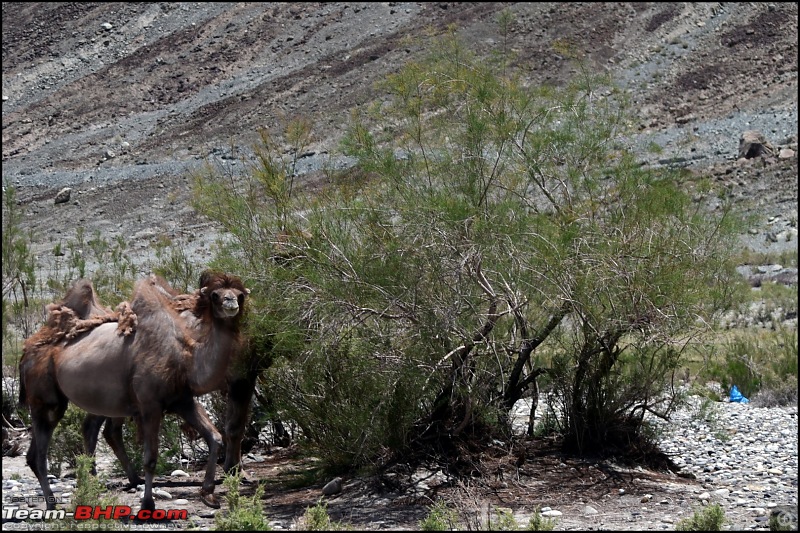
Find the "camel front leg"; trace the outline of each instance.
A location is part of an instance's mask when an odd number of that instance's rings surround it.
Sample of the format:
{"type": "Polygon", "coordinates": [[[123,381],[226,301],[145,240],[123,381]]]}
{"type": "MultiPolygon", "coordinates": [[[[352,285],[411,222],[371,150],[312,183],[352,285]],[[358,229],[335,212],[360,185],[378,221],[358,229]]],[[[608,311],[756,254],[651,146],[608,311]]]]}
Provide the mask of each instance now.
{"type": "Polygon", "coordinates": [[[194,399],[190,404],[175,411],[181,417],[194,429],[200,434],[207,444],[209,451],[209,456],[201,492],[201,499],[207,506],[218,509],[221,505],[214,494],[216,465],[219,450],[222,444],[222,436],[211,421],[203,407],[194,399]]]}
{"type": "Polygon", "coordinates": [[[241,446],[244,435],[250,407],[256,384],[256,376],[248,377],[229,381],[228,385],[225,421],[225,454],[224,469],[226,473],[231,473],[240,465],[241,457],[241,446]]]}

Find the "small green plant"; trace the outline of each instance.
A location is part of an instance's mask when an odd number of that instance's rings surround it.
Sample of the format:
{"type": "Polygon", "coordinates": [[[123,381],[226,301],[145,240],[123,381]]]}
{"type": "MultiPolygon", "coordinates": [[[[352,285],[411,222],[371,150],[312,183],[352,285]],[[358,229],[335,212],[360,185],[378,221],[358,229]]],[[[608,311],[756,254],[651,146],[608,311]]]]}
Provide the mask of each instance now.
{"type": "Polygon", "coordinates": [[[720,505],[716,503],[695,511],[692,516],[677,522],[675,525],[675,531],[720,531],[725,521],[724,511],[720,505]]]}
{"type": "Polygon", "coordinates": [[[701,401],[696,414],[697,419],[701,420],[707,424],[715,437],[721,441],[726,442],[730,440],[730,436],[722,427],[719,421],[719,411],[717,402],[705,397],[701,401]]]}
{"type": "Polygon", "coordinates": [[[82,226],[77,226],[75,240],[68,243],[67,247],[69,251],[67,264],[69,269],[68,279],[76,279],[86,277],[86,263],[85,252],[87,245],[85,238],[85,228],[82,226]]]}
{"type": "MultiPolygon", "coordinates": [[[[93,466],[94,458],[84,454],[80,454],[75,457],[76,463],[76,488],[71,499],[70,511],[74,513],[78,506],[97,506],[103,508],[116,506],[120,504],[116,496],[108,494],[105,484],[105,480],[98,479],[91,471],[93,466]]],[[[101,518],[76,521],[73,517],[47,522],[49,530],[67,530],[71,531],[78,530],[113,530],[117,524],[113,523],[111,518],[101,518]]]]}
{"type": "MultiPolygon", "coordinates": [[[[24,211],[17,201],[16,190],[9,182],[4,180],[2,191],[2,275],[3,282],[2,297],[2,332],[3,378],[17,378],[9,373],[16,371],[21,351],[22,340],[30,336],[33,332],[38,320],[37,303],[33,296],[33,290],[37,284],[37,277],[35,273],[36,259],[32,250],[33,232],[23,230],[24,211]]],[[[4,382],[12,385],[9,391],[3,386],[3,402],[2,411],[7,420],[26,417],[21,410],[16,409],[16,398],[7,398],[6,393],[16,395],[16,380],[11,379],[4,382]]]]}
{"type": "Polygon", "coordinates": [[[216,513],[215,518],[215,526],[218,531],[233,531],[237,530],[252,531],[258,531],[273,530],[263,512],[261,501],[265,491],[263,484],[258,485],[252,497],[245,497],[239,494],[239,487],[243,476],[238,472],[225,476],[223,480],[223,486],[227,489],[226,500],[228,507],[227,513],[216,513]]]}
{"type": "Polygon", "coordinates": [[[348,524],[337,522],[333,522],[330,518],[327,509],[327,504],[320,499],[314,507],[307,508],[303,516],[306,530],[313,531],[329,531],[352,530],[353,528],[348,524]]]}
{"type": "Polygon", "coordinates": [[[425,518],[419,522],[419,526],[422,531],[440,531],[457,530],[458,518],[457,513],[453,510],[448,508],[447,504],[444,500],[440,499],[433,504],[425,518]]]}
{"type": "MultiPolygon", "coordinates": [[[[179,421],[174,415],[166,415],[163,420],[159,433],[159,442],[158,457],[155,471],[157,475],[164,474],[181,467],[180,459],[183,448],[182,443],[184,438],[179,421]]],[[[144,449],[136,433],[137,429],[134,424],[126,423],[123,429],[123,441],[128,444],[129,456],[135,470],[139,472],[143,472],[143,457],[144,449]]],[[[119,462],[115,462],[115,475],[126,475],[119,462]]]]}
{"type": "Polygon", "coordinates": [[[648,152],[654,154],[662,154],[664,150],[663,151],[663,147],[654,141],[653,141],[648,144],[647,149],[648,152]]]}
{"type": "Polygon", "coordinates": [[[489,522],[487,525],[487,529],[491,531],[514,531],[520,528],[516,520],[511,509],[509,508],[494,507],[493,509],[495,517],[493,521],[490,513],[489,518],[489,522]]]}
{"type": "MultiPolygon", "coordinates": [[[[5,420],[12,421],[16,421],[22,419],[24,419],[22,409],[18,409],[18,405],[16,399],[15,394],[11,391],[3,387],[2,394],[2,414],[5,420]]],[[[4,439],[3,445],[5,450],[6,443],[4,439]]]]}
{"type": "Polygon", "coordinates": [[[331,521],[327,511],[327,504],[320,500],[314,507],[307,508],[304,514],[305,525],[308,530],[315,531],[325,531],[330,529],[331,521]]]}
{"type": "Polygon", "coordinates": [[[91,473],[94,462],[94,458],[85,454],[79,454],[76,458],[76,489],[73,496],[72,503],[73,512],[78,505],[87,505],[112,506],[117,504],[117,498],[108,494],[106,488],[105,483],[96,476],[91,473]]]}
{"type": "Polygon", "coordinates": [[[154,244],[155,250],[156,262],[152,267],[152,271],[163,277],[177,290],[183,293],[188,292],[188,288],[197,282],[200,270],[184,247],[178,246],[167,237],[162,237],[154,244]]]}
{"type": "Polygon", "coordinates": [[[705,397],[701,401],[699,408],[698,406],[697,418],[707,423],[712,424],[716,421],[718,415],[718,411],[715,400],[705,397]]]}
{"type": "Polygon", "coordinates": [[[538,506],[529,521],[527,528],[527,530],[534,531],[550,531],[554,529],[556,524],[555,520],[542,516],[541,512],[538,506]]]}
{"type": "Polygon", "coordinates": [[[535,426],[534,433],[534,437],[541,438],[557,434],[561,431],[560,425],[556,415],[549,411],[545,411],[544,415],[540,422],[535,426]]]}

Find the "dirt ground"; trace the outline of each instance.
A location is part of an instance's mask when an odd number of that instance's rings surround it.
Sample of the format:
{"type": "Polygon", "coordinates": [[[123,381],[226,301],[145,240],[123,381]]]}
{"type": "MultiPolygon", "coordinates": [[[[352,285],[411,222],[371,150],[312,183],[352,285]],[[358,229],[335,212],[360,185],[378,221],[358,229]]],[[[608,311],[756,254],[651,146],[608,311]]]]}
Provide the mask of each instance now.
{"type": "MultiPolygon", "coordinates": [[[[314,120],[314,138],[304,155],[306,184],[325,179],[319,170],[335,151],[351,110],[380,96],[375,84],[406,62],[429,51],[429,36],[453,27],[479,54],[504,45],[512,50],[531,83],[562,84],[577,68],[557,51],[565,43],[595,70],[609,72],[629,91],[642,144],[655,138],[664,152],[641,151],[644,163],[680,165],[699,175],[710,175],[715,186],[755,217],[743,239],[759,251],[796,248],[797,202],[797,156],[777,157],[781,147],[797,152],[797,3],[402,3],[78,3],[2,2],[2,185],[15,187],[44,277],[62,260],[53,254],[56,244],[71,242],[80,227],[89,236],[120,237],[144,274],[159,238],[185,248],[200,263],[211,259],[217,228],[190,208],[191,187],[187,172],[208,161],[235,166],[235,152],[253,144],[259,128],[276,129],[293,117],[306,116],[314,120]],[[777,149],[773,157],[737,163],[739,136],[748,129],[760,129],[777,149]],[[494,20],[506,7],[516,16],[508,35],[502,37],[494,20]],[[55,194],[64,187],[73,188],[70,202],[54,204],[55,194]],[[769,237],[793,229],[794,240],[769,237]]],[[[326,498],[331,518],[365,529],[416,529],[432,500],[445,495],[485,525],[487,505],[531,510],[543,502],[562,512],[557,529],[669,529],[698,488],[696,483],[667,472],[632,470],[564,457],[544,448],[531,450],[518,470],[513,453],[499,449],[483,459],[480,477],[445,482],[419,492],[412,484],[359,476],[345,477],[343,493],[326,498]],[[640,511],[644,494],[672,503],[640,511]],[[588,516],[587,504],[603,511],[588,516]]],[[[265,461],[245,463],[252,480],[270,480],[265,500],[266,514],[282,528],[301,528],[303,511],[320,500],[322,483],[293,489],[275,480],[292,479],[303,466],[291,450],[262,451],[265,461]]],[[[185,497],[203,529],[214,522],[196,496],[198,486],[171,479],[159,483],[176,498],[185,497]]],[[[3,471],[31,477],[22,457],[3,458],[3,471]]],[[[189,481],[199,483],[199,471],[189,481]]]]}
{"type": "MultiPolygon", "coordinates": [[[[306,510],[324,504],[332,522],[348,529],[369,530],[419,530],[433,503],[443,498],[458,515],[461,529],[484,530],[498,520],[497,509],[511,509],[519,525],[525,527],[535,509],[548,506],[564,514],[554,519],[557,530],[619,530],[672,529],[673,522],[691,514],[699,487],[697,483],[666,470],[662,472],[564,456],[546,440],[521,445],[527,450],[524,462],[519,467],[519,455],[501,446],[491,448],[474,463],[474,475],[450,480],[433,464],[414,473],[398,465],[381,475],[342,476],[342,491],[326,497],[322,491],[325,482],[308,484],[308,474],[318,467],[314,459],[302,456],[296,448],[278,448],[244,459],[245,478],[240,487],[240,495],[252,496],[258,481],[265,481],[264,513],[274,529],[307,529],[306,510]],[[587,506],[597,508],[597,514],[587,514],[587,506]],[[646,494],[653,505],[641,503],[646,494]],[[656,505],[668,501],[669,505],[656,505]]],[[[161,476],[153,486],[168,492],[173,500],[184,499],[189,502],[177,505],[166,499],[157,498],[157,507],[164,510],[187,509],[189,519],[169,522],[175,528],[214,529],[214,512],[197,497],[205,466],[187,467],[191,477],[161,476]]],[[[129,505],[136,511],[139,503],[135,491],[125,488],[126,479],[112,475],[112,455],[101,446],[98,463],[99,475],[107,475],[111,493],[120,505],[129,505]]],[[[3,458],[4,478],[31,476],[22,456],[3,458]]],[[[218,483],[216,493],[224,503],[227,489],[218,483]]],[[[137,523],[123,523],[135,528],[137,523]]]]}

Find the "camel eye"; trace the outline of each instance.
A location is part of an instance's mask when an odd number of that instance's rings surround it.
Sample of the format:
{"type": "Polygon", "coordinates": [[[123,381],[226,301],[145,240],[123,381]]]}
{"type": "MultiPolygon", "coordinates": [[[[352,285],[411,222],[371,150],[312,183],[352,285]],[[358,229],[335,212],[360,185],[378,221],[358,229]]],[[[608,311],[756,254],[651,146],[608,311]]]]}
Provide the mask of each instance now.
{"type": "Polygon", "coordinates": [[[238,297],[238,302],[240,307],[243,306],[244,300],[245,299],[244,294],[239,294],[238,297]]]}
{"type": "Polygon", "coordinates": [[[214,302],[218,302],[220,300],[220,296],[217,292],[213,292],[212,295],[212,299],[214,302]]]}

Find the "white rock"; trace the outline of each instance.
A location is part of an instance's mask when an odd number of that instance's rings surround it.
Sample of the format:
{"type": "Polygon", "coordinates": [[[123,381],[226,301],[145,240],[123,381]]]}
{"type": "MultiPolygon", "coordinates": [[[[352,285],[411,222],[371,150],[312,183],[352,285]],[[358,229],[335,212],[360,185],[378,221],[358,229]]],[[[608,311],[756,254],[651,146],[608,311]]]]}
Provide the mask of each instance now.
{"type": "Polygon", "coordinates": [[[169,493],[163,490],[158,488],[154,488],[152,492],[153,492],[153,495],[161,498],[168,499],[172,499],[172,495],[169,493]]]}

